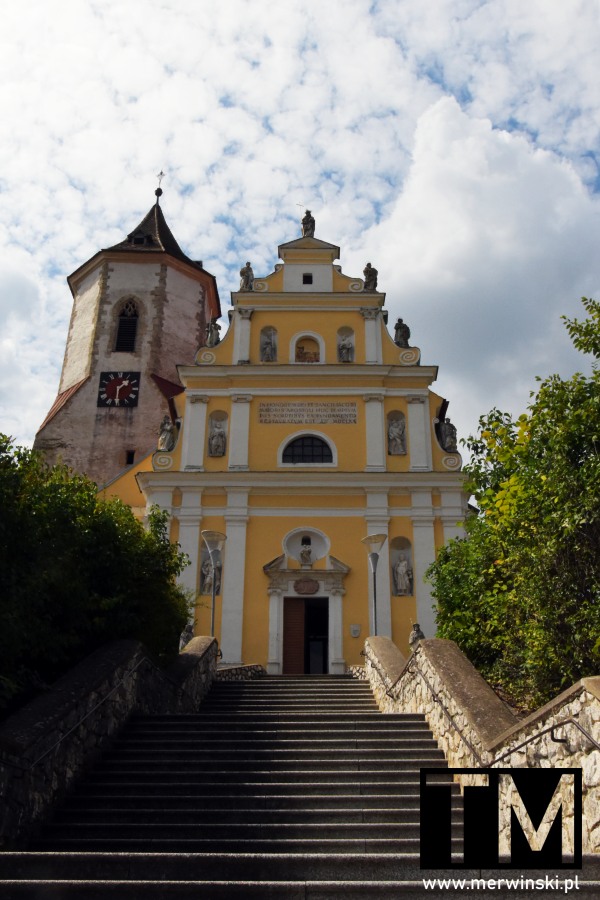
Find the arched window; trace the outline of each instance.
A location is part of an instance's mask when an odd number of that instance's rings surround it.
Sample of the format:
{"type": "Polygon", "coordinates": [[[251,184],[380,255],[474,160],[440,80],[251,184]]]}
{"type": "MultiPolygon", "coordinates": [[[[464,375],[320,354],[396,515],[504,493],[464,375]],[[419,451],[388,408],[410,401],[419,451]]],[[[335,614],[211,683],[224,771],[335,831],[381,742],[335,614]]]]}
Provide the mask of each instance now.
{"type": "Polygon", "coordinates": [[[319,344],[314,337],[308,335],[300,338],[296,343],[295,348],[295,362],[310,363],[320,362],[320,349],[319,344]]]}
{"type": "Polygon", "coordinates": [[[138,321],[138,312],[136,304],[133,300],[128,300],[123,306],[119,315],[117,333],[115,347],[115,352],[134,352],[136,340],[138,321]]]}
{"type": "Polygon", "coordinates": [[[310,435],[295,438],[285,447],[282,457],[282,462],[289,464],[312,464],[327,463],[331,464],[333,461],[333,457],[331,449],[327,443],[321,438],[310,435]]]}

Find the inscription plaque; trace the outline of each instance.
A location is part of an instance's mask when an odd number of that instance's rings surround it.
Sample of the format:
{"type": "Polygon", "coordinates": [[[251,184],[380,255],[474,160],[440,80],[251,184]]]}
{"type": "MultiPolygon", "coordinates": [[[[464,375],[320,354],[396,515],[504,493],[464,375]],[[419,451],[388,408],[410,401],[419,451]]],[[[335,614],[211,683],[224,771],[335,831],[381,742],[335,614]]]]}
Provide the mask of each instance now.
{"type": "Polygon", "coordinates": [[[330,402],[304,401],[302,402],[260,402],[259,407],[259,423],[264,424],[357,424],[357,404],[353,402],[330,402]]]}

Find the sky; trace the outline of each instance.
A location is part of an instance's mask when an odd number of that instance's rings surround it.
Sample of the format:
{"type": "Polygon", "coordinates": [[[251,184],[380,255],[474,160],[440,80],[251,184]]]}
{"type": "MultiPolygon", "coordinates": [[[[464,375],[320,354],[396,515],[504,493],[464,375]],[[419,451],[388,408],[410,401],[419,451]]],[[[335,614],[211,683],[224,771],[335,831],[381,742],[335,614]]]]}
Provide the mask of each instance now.
{"type": "Polygon", "coordinates": [[[448,413],[462,439],[476,432],[479,417],[495,407],[519,415],[527,407],[538,376],[586,371],[591,363],[571,347],[561,316],[582,317],[581,296],[600,296],[600,90],[600,0],[283,0],[23,0],[3,6],[0,56],[0,430],[29,446],[57,393],[72,301],[66,277],[100,249],[121,241],[153,206],[158,171],[163,171],[161,207],[182,249],[217,277],[224,314],[244,261],[251,260],[256,278],[273,271],[279,244],[300,236],[300,219],[308,206],[316,219],[316,237],[340,246],[344,274],[360,277],[367,260],[379,270],[379,290],[385,291],[391,329],[400,315],[411,328],[411,344],[420,347],[423,364],[440,366],[434,390],[450,401],[448,413]]]}

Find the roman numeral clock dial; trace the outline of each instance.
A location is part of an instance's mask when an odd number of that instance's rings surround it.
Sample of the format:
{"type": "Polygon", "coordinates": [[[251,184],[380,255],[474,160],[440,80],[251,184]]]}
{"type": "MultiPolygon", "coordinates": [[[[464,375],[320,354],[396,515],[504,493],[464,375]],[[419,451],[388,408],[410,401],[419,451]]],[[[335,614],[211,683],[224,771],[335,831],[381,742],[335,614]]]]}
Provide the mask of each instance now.
{"type": "Polygon", "coordinates": [[[137,406],[140,380],[140,372],[101,372],[97,402],[98,407],[132,407],[137,406]]]}

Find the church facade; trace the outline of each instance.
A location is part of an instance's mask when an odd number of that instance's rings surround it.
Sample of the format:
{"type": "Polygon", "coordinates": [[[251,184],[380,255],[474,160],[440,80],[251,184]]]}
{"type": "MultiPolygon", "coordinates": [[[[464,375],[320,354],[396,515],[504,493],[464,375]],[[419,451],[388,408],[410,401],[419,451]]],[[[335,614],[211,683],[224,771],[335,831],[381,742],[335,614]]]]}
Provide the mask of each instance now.
{"type": "Polygon", "coordinates": [[[377,271],[368,264],[362,277],[347,276],[339,264],[340,248],[314,236],[314,219],[305,217],[302,237],[281,245],[273,272],[256,277],[249,262],[240,270],[240,290],[233,293],[230,326],[222,340],[214,320],[190,364],[182,353],[176,373],[184,391],[172,396],[172,408],[154,453],[137,462],[111,483],[106,493],[119,496],[142,513],[153,503],[170,512],[173,537],[191,559],[181,578],[194,601],[194,631],[208,635],[213,620],[225,663],[262,663],[271,674],[341,672],[358,662],[365,637],[374,633],[390,636],[405,653],[413,623],[418,622],[428,638],[436,634],[432,600],[424,575],[438,548],[461,533],[466,506],[460,455],[446,414],[447,402],[430,389],[438,369],[422,362],[419,348],[411,346],[407,327],[399,319],[391,336],[386,325],[385,296],[377,287],[377,271]],[[206,531],[220,532],[226,539],[219,566],[213,567],[202,533],[206,531]],[[377,570],[373,576],[363,538],[379,535],[377,570]]]}

